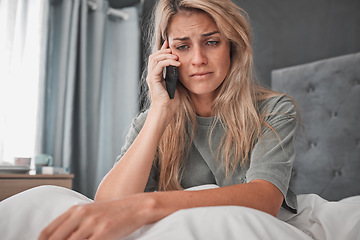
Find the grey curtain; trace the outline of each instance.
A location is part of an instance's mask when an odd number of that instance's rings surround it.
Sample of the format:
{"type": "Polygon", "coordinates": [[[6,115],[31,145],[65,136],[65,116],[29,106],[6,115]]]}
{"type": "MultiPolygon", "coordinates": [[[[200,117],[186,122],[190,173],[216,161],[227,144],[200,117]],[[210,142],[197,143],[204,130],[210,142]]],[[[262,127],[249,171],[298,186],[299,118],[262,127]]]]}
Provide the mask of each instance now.
{"type": "Polygon", "coordinates": [[[74,176],[74,189],[90,197],[94,196],[98,185],[103,177],[113,165],[116,157],[119,153],[132,119],[138,113],[138,86],[140,75],[140,59],[139,6],[127,7],[111,15],[106,14],[111,10],[107,1],[99,0],[95,1],[77,0],[52,0],[49,10],[49,27],[46,84],[44,84],[43,98],[45,103],[43,110],[41,142],[41,152],[53,155],[56,166],[69,167],[74,176]]]}

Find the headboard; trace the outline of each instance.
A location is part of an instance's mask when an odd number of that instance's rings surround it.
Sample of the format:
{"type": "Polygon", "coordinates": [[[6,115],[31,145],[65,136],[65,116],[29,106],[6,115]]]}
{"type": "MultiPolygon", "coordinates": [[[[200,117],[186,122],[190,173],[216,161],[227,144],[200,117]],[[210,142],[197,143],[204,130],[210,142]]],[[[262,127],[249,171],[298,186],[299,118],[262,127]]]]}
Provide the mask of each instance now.
{"type": "Polygon", "coordinates": [[[360,195],[360,53],[356,53],[319,61],[307,64],[272,71],[272,89],[291,95],[295,99],[300,110],[302,127],[300,127],[295,144],[296,156],[290,185],[297,194],[306,193],[315,193],[328,200],[336,200],[355,195],[360,195]]]}

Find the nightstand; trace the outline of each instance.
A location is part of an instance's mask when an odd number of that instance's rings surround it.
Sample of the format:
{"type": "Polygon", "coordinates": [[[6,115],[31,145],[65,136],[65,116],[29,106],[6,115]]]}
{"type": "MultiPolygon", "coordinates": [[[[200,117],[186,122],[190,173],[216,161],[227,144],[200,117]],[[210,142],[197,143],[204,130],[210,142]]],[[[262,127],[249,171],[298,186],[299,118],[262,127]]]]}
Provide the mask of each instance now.
{"type": "Polygon", "coordinates": [[[64,187],[72,190],[72,182],[74,175],[72,174],[57,174],[51,175],[39,174],[35,175],[23,174],[0,174],[0,201],[4,200],[4,199],[21,192],[28,189],[38,186],[45,185],[54,185],[64,187]]]}

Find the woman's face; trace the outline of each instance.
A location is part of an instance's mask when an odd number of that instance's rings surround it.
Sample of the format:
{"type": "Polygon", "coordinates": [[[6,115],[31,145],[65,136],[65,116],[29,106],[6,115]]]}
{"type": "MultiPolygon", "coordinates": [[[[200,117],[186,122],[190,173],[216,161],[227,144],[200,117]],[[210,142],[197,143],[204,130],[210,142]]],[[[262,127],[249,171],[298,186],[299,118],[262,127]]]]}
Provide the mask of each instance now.
{"type": "Polygon", "coordinates": [[[200,97],[209,97],[214,100],[215,95],[215,91],[223,81],[228,73],[230,66],[230,49],[228,40],[221,34],[212,18],[205,13],[193,12],[177,14],[172,20],[168,29],[168,34],[169,44],[173,54],[177,55],[181,64],[179,68],[179,80],[190,92],[191,97],[197,96],[200,97]]]}

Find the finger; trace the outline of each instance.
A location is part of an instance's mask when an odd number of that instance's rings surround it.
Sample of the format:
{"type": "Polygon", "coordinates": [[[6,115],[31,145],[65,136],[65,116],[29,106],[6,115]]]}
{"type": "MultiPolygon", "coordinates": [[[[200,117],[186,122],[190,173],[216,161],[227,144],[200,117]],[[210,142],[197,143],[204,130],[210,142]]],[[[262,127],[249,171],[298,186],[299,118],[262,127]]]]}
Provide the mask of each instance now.
{"type": "Polygon", "coordinates": [[[49,233],[45,239],[51,238],[60,239],[66,239],[74,232],[78,229],[81,223],[82,219],[86,218],[85,217],[86,211],[86,205],[79,205],[71,207],[67,212],[66,212],[49,225],[49,233]]]}
{"type": "Polygon", "coordinates": [[[167,59],[165,60],[160,62],[156,65],[159,66],[161,68],[163,68],[171,65],[172,66],[178,67],[182,64],[180,62],[173,59],[167,59]]]}
{"type": "Polygon", "coordinates": [[[44,229],[43,229],[41,233],[40,232],[39,240],[46,239],[48,239],[64,221],[69,218],[70,214],[70,211],[68,211],[58,217],[52,222],[44,229]]]}
{"type": "Polygon", "coordinates": [[[168,42],[166,39],[161,47],[161,49],[165,49],[169,48],[168,42]]]}
{"type": "Polygon", "coordinates": [[[178,56],[171,54],[157,54],[159,55],[155,55],[151,56],[150,61],[149,59],[149,64],[150,66],[155,65],[162,61],[169,59],[178,60],[178,56]]]}
{"type": "Polygon", "coordinates": [[[69,240],[73,240],[86,239],[90,239],[92,235],[92,230],[94,229],[93,227],[91,228],[81,227],[77,229],[66,239],[69,240]]]}
{"type": "MultiPolygon", "coordinates": [[[[180,65],[180,63],[178,60],[177,62],[178,58],[176,55],[172,55],[169,54],[165,55],[154,56],[149,60],[148,71],[151,74],[156,68],[158,65],[161,68],[165,67],[169,65],[178,66],[180,65]]],[[[162,72],[158,72],[157,70],[156,74],[160,74],[162,72]]]]}
{"type": "MultiPolygon", "coordinates": [[[[149,76],[153,76],[154,77],[159,76],[161,77],[163,72],[164,67],[172,65],[173,66],[179,67],[180,66],[180,62],[177,61],[172,59],[168,59],[161,61],[156,64],[153,68],[153,69],[149,74],[149,76]]],[[[161,80],[161,78],[160,79],[157,80],[161,80]]]]}
{"type": "Polygon", "coordinates": [[[75,232],[79,230],[80,221],[81,220],[71,217],[65,221],[57,228],[55,230],[52,234],[51,237],[53,237],[56,239],[66,239],[70,236],[75,232]]]}
{"type": "Polygon", "coordinates": [[[158,55],[163,54],[171,54],[171,49],[169,48],[165,48],[167,49],[161,49],[150,55],[151,56],[149,57],[158,55]]]}

